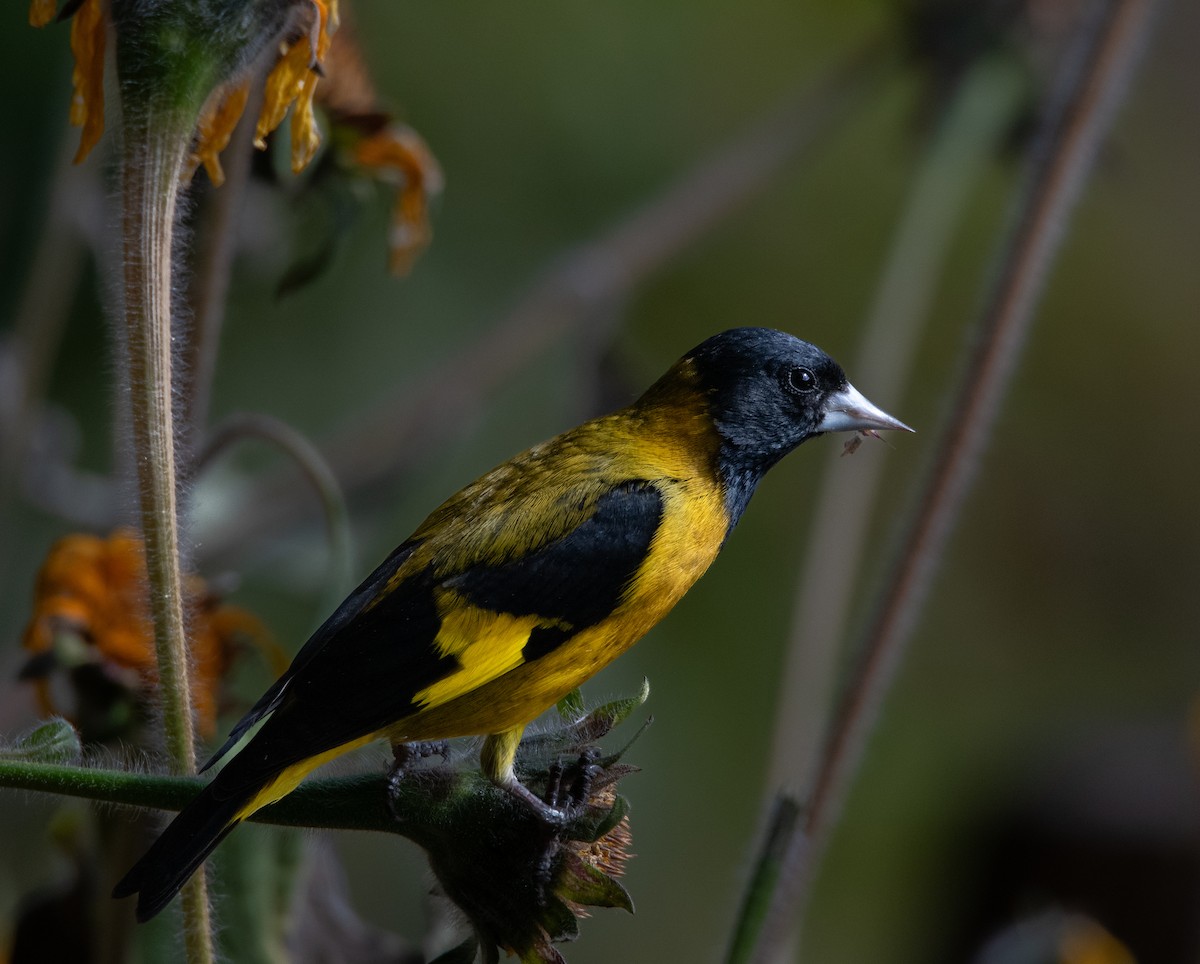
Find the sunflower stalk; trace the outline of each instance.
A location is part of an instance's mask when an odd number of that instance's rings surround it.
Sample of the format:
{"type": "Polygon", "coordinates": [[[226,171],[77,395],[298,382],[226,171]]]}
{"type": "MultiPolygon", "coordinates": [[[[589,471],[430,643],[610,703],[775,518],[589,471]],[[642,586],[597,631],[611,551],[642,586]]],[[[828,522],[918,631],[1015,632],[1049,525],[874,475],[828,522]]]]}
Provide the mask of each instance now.
{"type": "Polygon", "coordinates": [[[121,159],[123,271],[123,344],[143,536],[146,549],[151,614],[154,624],[166,746],[176,772],[194,772],[195,754],[187,675],[187,647],[183,614],[175,456],[172,378],[172,257],[180,175],[191,127],[165,117],[127,115],[124,151],[121,159]]]}
{"type": "MultiPolygon", "coordinates": [[[[180,178],[194,124],[184,111],[154,105],[142,110],[126,109],[120,175],[122,194],[123,301],[122,338],[142,531],[146,554],[149,607],[153,622],[164,734],[171,765],[180,775],[195,772],[194,734],[188,680],[188,648],[183,609],[183,579],[180,566],[177,481],[173,403],[172,325],[173,255],[180,178]]],[[[197,874],[184,890],[185,943],[189,962],[214,960],[205,878],[197,874]]]]}
{"type": "MultiPolygon", "coordinates": [[[[188,681],[188,645],[184,618],[174,400],[173,342],[177,333],[173,315],[173,292],[182,272],[176,262],[180,189],[198,120],[207,99],[279,35],[294,5],[282,0],[262,0],[247,10],[234,2],[149,4],[143,0],[114,0],[112,7],[118,81],[124,126],[120,159],[122,270],[120,335],[142,532],[146,554],[149,610],[152,617],[166,748],[176,774],[195,772],[194,731],[188,681]]],[[[188,962],[199,964],[214,960],[211,923],[204,874],[197,874],[183,890],[184,942],[188,962]]]]}

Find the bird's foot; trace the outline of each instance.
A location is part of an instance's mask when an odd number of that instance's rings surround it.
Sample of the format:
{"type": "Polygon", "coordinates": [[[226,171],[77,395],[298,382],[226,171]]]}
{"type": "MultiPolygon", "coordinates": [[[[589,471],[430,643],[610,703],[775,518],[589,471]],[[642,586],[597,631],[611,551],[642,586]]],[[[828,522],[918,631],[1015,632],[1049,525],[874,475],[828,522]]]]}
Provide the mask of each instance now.
{"type": "Polygon", "coordinates": [[[416,742],[392,744],[393,762],[392,773],[398,773],[402,776],[404,771],[413,764],[422,760],[436,755],[441,756],[444,762],[448,762],[449,752],[449,742],[445,740],[416,742]]]}
{"type": "Polygon", "coordinates": [[[539,797],[516,779],[503,788],[530,808],[537,817],[550,829],[556,832],[569,825],[586,810],[594,781],[602,771],[595,763],[601,753],[597,747],[588,747],[582,751],[577,760],[567,765],[558,760],[548,768],[547,786],[543,797],[539,797]]]}
{"type": "Polygon", "coordinates": [[[434,741],[392,744],[393,762],[387,777],[387,800],[389,809],[393,817],[399,820],[400,816],[396,811],[395,806],[398,794],[399,785],[410,768],[422,760],[436,755],[442,757],[443,762],[448,762],[449,754],[449,741],[434,741]]]}
{"type": "Polygon", "coordinates": [[[601,756],[598,747],[590,746],[584,749],[572,764],[564,766],[561,761],[557,761],[550,766],[545,800],[551,807],[566,812],[577,812],[587,805],[595,779],[603,772],[594,762],[601,756]]]}
{"type": "Polygon", "coordinates": [[[565,810],[555,806],[539,797],[518,781],[514,779],[511,783],[505,784],[502,788],[508,793],[530,809],[535,816],[550,829],[556,831],[566,826],[569,822],[569,815],[565,810]]]}
{"type": "Polygon", "coordinates": [[[548,770],[548,778],[544,801],[523,787],[526,794],[544,810],[546,815],[535,807],[551,834],[546,847],[534,868],[534,879],[542,895],[547,894],[553,881],[555,865],[560,851],[559,839],[562,832],[586,812],[595,780],[604,771],[594,763],[601,755],[597,747],[586,747],[574,762],[565,765],[560,761],[553,762],[548,770]]]}

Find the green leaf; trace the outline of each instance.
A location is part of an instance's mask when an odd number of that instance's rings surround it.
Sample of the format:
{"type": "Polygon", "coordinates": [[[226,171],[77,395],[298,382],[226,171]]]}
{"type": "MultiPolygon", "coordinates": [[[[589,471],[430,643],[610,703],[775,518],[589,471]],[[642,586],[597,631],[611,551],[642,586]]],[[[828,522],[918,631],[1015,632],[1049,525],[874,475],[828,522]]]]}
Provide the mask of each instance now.
{"type": "Polygon", "coordinates": [[[772,816],[753,875],[745,892],[728,955],[725,964],[741,964],[752,959],[781,875],[784,871],[784,862],[797,834],[804,834],[801,822],[801,807],[796,800],[782,793],[776,800],[772,816]]]}
{"type": "Polygon", "coordinates": [[[568,722],[575,722],[585,715],[585,706],[580,687],[576,687],[563,697],[556,705],[557,710],[561,717],[568,722]]]}
{"type": "Polygon", "coordinates": [[[616,795],[611,809],[598,826],[593,841],[598,840],[613,830],[629,813],[629,805],[627,799],[620,795],[616,795]]]}
{"type": "Polygon", "coordinates": [[[64,719],[55,717],[43,723],[8,746],[0,747],[0,760],[63,764],[78,764],[82,757],[82,748],[79,735],[71,724],[64,719]]]}
{"type": "Polygon", "coordinates": [[[633,913],[634,909],[631,897],[619,882],[577,856],[571,855],[564,862],[556,883],[556,890],[562,897],[586,906],[614,908],[619,907],[633,913]]]}
{"type": "Polygon", "coordinates": [[[541,942],[520,955],[521,964],[566,964],[565,959],[561,954],[548,943],[541,942]]]}
{"type": "Polygon", "coordinates": [[[644,679],[642,687],[638,695],[615,700],[598,707],[577,723],[574,728],[579,738],[588,741],[596,740],[606,735],[610,730],[624,722],[635,710],[645,703],[649,696],[650,690],[648,679],[644,679]]]}

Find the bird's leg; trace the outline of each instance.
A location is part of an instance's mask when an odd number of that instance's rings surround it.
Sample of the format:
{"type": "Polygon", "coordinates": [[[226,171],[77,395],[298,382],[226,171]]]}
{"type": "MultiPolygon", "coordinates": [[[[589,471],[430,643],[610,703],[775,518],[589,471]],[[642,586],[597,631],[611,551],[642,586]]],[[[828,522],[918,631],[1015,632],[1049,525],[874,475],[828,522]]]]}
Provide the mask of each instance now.
{"type": "Polygon", "coordinates": [[[514,769],[514,761],[524,728],[523,724],[488,736],[481,750],[481,766],[485,775],[495,784],[525,804],[548,826],[561,827],[566,823],[567,814],[538,797],[517,779],[514,769]]]}
{"type": "Polygon", "coordinates": [[[556,760],[547,767],[546,789],[543,798],[549,806],[561,811],[565,809],[561,804],[564,794],[563,788],[564,766],[560,760],[556,760]]]}

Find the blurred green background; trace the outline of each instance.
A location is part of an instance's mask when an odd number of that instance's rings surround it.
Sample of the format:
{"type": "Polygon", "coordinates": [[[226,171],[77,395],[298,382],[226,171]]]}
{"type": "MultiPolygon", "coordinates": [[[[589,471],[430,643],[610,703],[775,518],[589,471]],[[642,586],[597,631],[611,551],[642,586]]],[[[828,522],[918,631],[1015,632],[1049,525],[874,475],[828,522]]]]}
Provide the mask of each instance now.
{"type": "MultiPolygon", "coordinates": [[[[1182,921],[1171,903],[1063,897],[1005,861],[1025,845],[1045,856],[1066,836],[1094,841],[1082,866],[1137,889],[1143,871],[1099,860],[1111,850],[1178,857],[1184,903],[1200,895],[1191,713],[1200,677],[1200,452],[1195,433],[1200,322],[1200,7],[1169,3],[1070,229],[1000,421],[816,887],[800,949],[809,962],[922,962],[958,959],[997,923],[1048,902],[1091,912],[1137,952],[1142,932],[1192,934],[1164,947],[1197,949],[1196,920],[1182,921]]],[[[214,420],[241,410],[276,415],[320,443],[482,336],[561,258],[661,192],[779,103],[809,88],[874,37],[895,45],[906,10],[887,2],[458,2],[358,0],[351,9],[382,101],[422,134],[445,169],[446,189],[434,212],[435,243],[403,282],[386,274],[387,193],[369,191],[321,277],[281,300],[274,288],[296,253],[328,229],[329,213],[258,182],[247,197],[214,398],[214,420]]],[[[622,296],[535,355],[382,493],[353,500],[359,577],[406,535],[441,498],[508,455],[636,393],[690,346],[726,326],[757,323],[792,331],[842,358],[858,387],[920,434],[864,446],[837,471],[887,463],[852,628],[862,629],[902,513],[913,497],[1000,240],[1018,172],[1019,147],[996,152],[971,192],[919,343],[913,385],[899,397],[881,397],[852,370],[858,338],[939,107],[927,72],[911,64],[894,68],[762,191],[622,296]]],[[[835,438],[809,444],[771,474],[713,571],[657,630],[584,690],[590,700],[632,692],[648,676],[655,722],[627,757],[645,770],[622,784],[633,805],[634,859],[626,876],[638,913],[600,912],[565,953],[571,961],[717,960],[725,947],[773,789],[766,780],[781,670],[816,485],[835,438]]],[[[63,150],[71,150],[67,27],[29,30],[21,4],[9,4],[0,36],[0,88],[5,114],[0,184],[0,336],[19,307],[63,150]]],[[[114,472],[112,356],[100,309],[110,293],[112,190],[99,184],[108,151],[96,152],[82,202],[92,250],[71,290],[66,333],[47,393],[58,433],[77,433],[79,469],[114,472]]],[[[289,650],[299,646],[327,606],[330,579],[316,508],[288,538],[238,547],[205,575],[236,574],[235,601],[261,614],[289,650]]],[[[16,492],[0,533],[0,732],[9,736],[30,724],[34,701],[15,680],[34,573],[52,538],[74,527],[16,492]]],[[[430,881],[417,851],[402,841],[342,837],[355,905],[371,920],[419,939],[430,881]]],[[[53,800],[0,795],[0,941],[20,895],[62,872],[43,837],[53,800]]],[[[277,463],[244,457],[197,481],[195,541],[237,508],[247,478],[277,463]]],[[[382,430],[371,443],[383,452],[396,443],[382,430]]]]}

